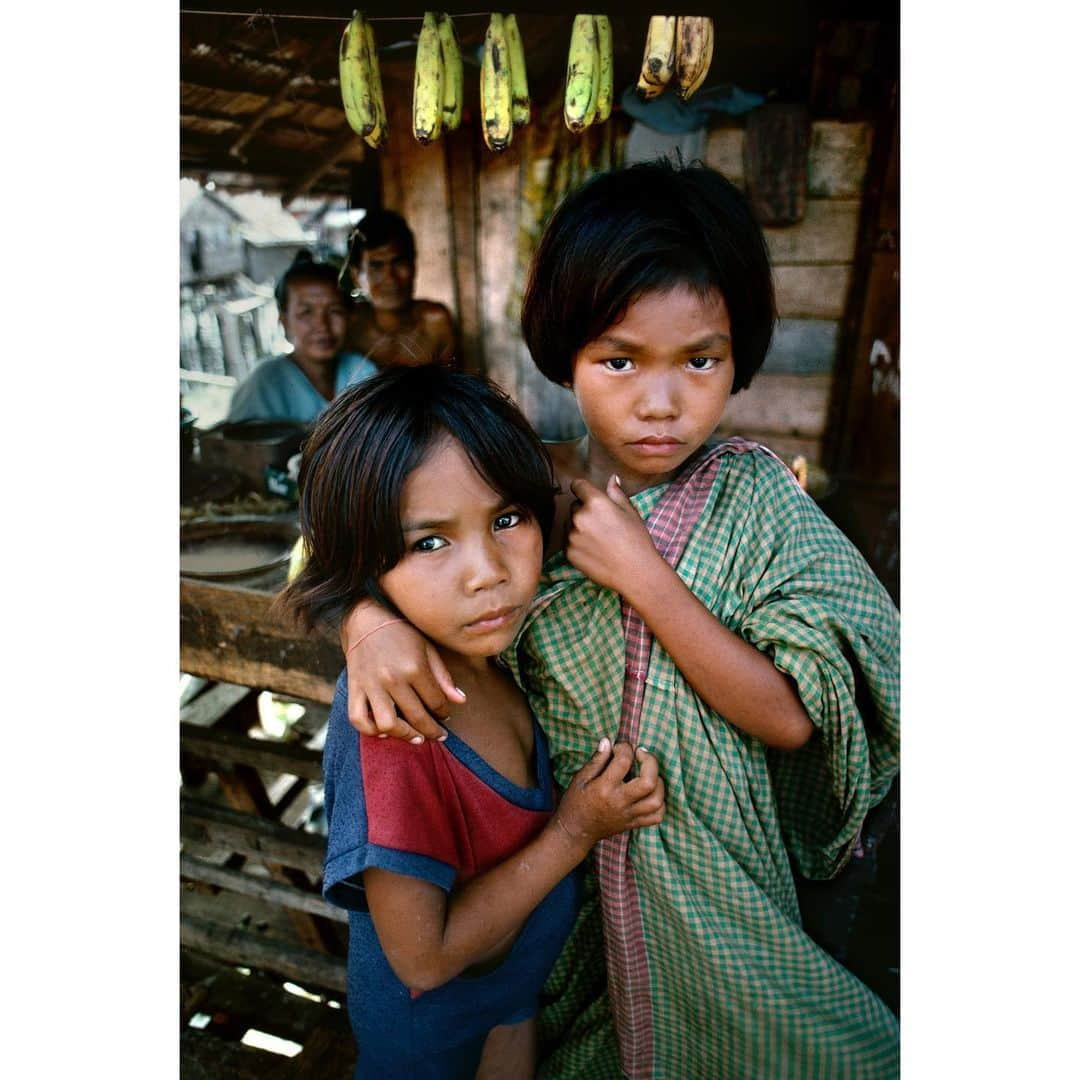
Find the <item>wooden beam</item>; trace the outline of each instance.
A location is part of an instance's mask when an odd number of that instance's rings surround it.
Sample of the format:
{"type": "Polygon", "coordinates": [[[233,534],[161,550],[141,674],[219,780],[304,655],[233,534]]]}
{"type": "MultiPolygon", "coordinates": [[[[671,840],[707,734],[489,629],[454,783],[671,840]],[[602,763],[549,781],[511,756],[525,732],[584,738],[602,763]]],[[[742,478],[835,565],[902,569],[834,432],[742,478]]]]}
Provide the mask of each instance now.
{"type": "Polygon", "coordinates": [[[309,190],[346,152],[360,148],[362,160],[365,145],[362,139],[347,125],[334,137],[330,138],[323,153],[316,161],[314,165],[297,180],[293,184],[282,197],[282,205],[287,206],[295,199],[309,190]]]}
{"type": "Polygon", "coordinates": [[[229,149],[229,154],[243,162],[247,160],[243,152],[244,147],[265,123],[279,103],[283,101],[293,87],[306,78],[314,65],[332,46],[336,46],[340,35],[336,27],[332,33],[319,42],[314,43],[305,62],[288,78],[279,87],[256,114],[252,116],[229,149]]]}
{"type": "Polygon", "coordinates": [[[205,953],[230,963],[277,973],[305,987],[316,987],[345,993],[346,987],[346,961],[319,952],[239,929],[188,915],[181,915],[181,943],[184,947],[205,953]]]}
{"type": "Polygon", "coordinates": [[[181,834],[202,843],[217,843],[224,849],[248,856],[277,862],[303,870],[314,877],[322,876],[326,847],[325,838],[283,826],[256,816],[187,796],[181,796],[181,834]]]}
{"type": "Polygon", "coordinates": [[[274,773],[283,773],[316,781],[322,781],[321,752],[293,744],[254,739],[229,732],[209,731],[181,722],[181,748],[197,756],[216,761],[224,761],[243,764],[274,773]]]}
{"type": "Polygon", "coordinates": [[[212,727],[252,692],[251,688],[227,683],[218,683],[207,688],[196,698],[180,709],[180,718],[182,729],[185,724],[190,728],[207,729],[212,727]]]}
{"type": "Polygon", "coordinates": [[[348,918],[345,911],[330,904],[314,893],[269,879],[218,866],[182,853],[181,858],[181,876],[197,881],[205,882],[243,895],[250,896],[277,905],[302,911],[347,924],[348,918]]]}

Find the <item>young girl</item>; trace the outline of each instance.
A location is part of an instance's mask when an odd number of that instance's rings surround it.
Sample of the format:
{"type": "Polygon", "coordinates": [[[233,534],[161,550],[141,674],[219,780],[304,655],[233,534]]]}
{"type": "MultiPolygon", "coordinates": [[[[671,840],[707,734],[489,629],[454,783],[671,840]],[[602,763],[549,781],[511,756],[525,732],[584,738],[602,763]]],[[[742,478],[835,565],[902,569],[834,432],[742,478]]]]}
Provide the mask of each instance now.
{"type": "MultiPolygon", "coordinates": [[[[710,1077],[891,1077],[898,1069],[898,1025],[883,1003],[804,934],[792,874],[824,879],[840,871],[857,846],[864,816],[885,794],[898,767],[898,617],[895,607],[860,555],[767,449],[738,439],[711,443],[729,396],[747,386],[765,358],[776,315],[765,239],[738,190],[711,169],[654,163],[600,176],[567,198],[551,220],[534,259],[522,312],[523,335],[537,364],[550,379],[573,389],[588,432],[553,455],[565,491],[563,520],[532,611],[508,659],[550,741],[555,777],[567,777],[586,760],[598,734],[618,723],[621,737],[652,747],[667,780],[668,815],[661,829],[602,842],[595,853],[600,905],[588,902],[547,988],[540,1035],[551,1048],[540,1074],[565,1077],[710,1077]],[[601,921],[608,985],[595,971],[601,921]]],[[[352,722],[361,730],[417,739],[440,733],[434,717],[469,694],[428,656],[416,629],[398,624],[368,639],[360,636],[384,615],[362,604],[344,622],[343,640],[356,646],[347,659],[352,722]]]]}
{"type": "Polygon", "coordinates": [[[598,839],[661,821],[664,789],[652,754],[603,737],[556,807],[546,744],[518,688],[494,659],[515,637],[538,585],[544,537],[552,520],[554,487],[550,464],[523,417],[500,393],[479,379],[443,370],[387,372],[340,395],[321,418],[305,446],[300,475],[301,522],[310,557],[284,600],[308,622],[333,621],[364,595],[379,599],[392,623],[406,619],[423,633],[469,699],[446,718],[446,739],[420,747],[358,735],[348,723],[346,682],[339,680],[323,758],[330,833],[323,888],[329,899],[349,909],[348,1011],[358,1042],[357,1077],[452,1077],[533,1075],[536,998],[571,929],[580,902],[574,871],[598,839]]]}

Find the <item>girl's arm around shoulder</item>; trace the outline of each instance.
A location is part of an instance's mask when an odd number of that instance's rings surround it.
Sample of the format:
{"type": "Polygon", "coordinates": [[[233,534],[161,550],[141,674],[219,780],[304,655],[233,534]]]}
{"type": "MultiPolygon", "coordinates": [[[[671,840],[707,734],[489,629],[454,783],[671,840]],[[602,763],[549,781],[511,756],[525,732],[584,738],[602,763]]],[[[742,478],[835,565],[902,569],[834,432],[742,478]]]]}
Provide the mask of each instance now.
{"type": "Polygon", "coordinates": [[[791,679],[774,665],[770,658],[727,628],[707,609],[657,551],[645,524],[613,476],[604,492],[581,479],[571,485],[581,504],[574,512],[566,548],[567,560],[593,580],[619,593],[636,610],[698,695],[732,724],[770,746],[787,750],[797,749],[807,742],[815,730],[791,679]]]}
{"type": "Polygon", "coordinates": [[[495,957],[507,947],[532,912],[566,875],[582,862],[597,840],[628,830],[659,824],[664,814],[664,788],[654,756],[638,749],[639,776],[625,780],[636,755],[626,742],[612,747],[605,737],[591,759],[573,779],[551,819],[534,839],[501,863],[448,894],[434,884],[379,868],[364,870],[363,879],[369,907],[382,949],[399,980],[414,990],[431,990],[454,978],[470,966],[495,957]]]}

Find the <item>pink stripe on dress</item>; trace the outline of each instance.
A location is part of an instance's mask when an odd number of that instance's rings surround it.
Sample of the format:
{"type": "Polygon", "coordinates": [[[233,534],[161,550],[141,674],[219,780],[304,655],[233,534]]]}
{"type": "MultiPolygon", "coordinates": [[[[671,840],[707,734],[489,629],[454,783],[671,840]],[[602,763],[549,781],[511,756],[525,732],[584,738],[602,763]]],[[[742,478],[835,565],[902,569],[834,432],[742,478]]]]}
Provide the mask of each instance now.
{"type": "MultiPolygon", "coordinates": [[[[628,853],[630,833],[623,833],[598,843],[596,859],[600,890],[610,999],[617,1031],[622,1068],[630,1080],[648,1080],[654,1070],[654,1027],[647,952],[640,904],[628,853]]],[[[742,453],[758,449],[758,444],[732,437],[709,450],[663,494],[646,525],[660,555],[675,568],[710,496],[720,456],[726,453],[742,453]]],[[[622,616],[626,649],[626,664],[618,739],[637,745],[640,730],[641,712],[653,638],[640,615],[623,600],[622,616]]]]}

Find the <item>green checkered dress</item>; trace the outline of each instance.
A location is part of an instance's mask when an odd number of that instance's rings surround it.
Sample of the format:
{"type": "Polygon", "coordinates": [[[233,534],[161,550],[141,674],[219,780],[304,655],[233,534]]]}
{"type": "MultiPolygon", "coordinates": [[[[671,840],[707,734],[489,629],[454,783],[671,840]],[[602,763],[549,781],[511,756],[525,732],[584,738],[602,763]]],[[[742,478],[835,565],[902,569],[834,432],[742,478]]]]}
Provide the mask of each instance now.
{"type": "Polygon", "coordinates": [[[899,1029],[888,1007],[802,931],[790,863],[808,877],[825,878],[839,871],[857,844],[864,815],[886,792],[898,768],[898,612],[864,560],[768,450],[734,438],[698,458],[674,483],[643,491],[632,499],[664,552],[656,520],[676,521],[677,572],[709,610],[793,677],[817,732],[803,750],[776,752],[730,725],[695,694],[660,645],[646,636],[637,690],[632,685],[636,615],[558,556],[547,564],[534,610],[508,659],[549,739],[557,778],[564,786],[593,753],[599,737],[620,731],[657,754],[667,791],[667,814],[661,826],[627,835],[621,848],[597,848],[598,871],[570,942],[546,986],[541,1021],[544,1077],[634,1077],[859,1080],[897,1075],[899,1029]],[[694,515],[681,526],[669,511],[697,485],[694,515]],[[627,728],[631,690],[639,696],[633,727],[627,728]]]}

